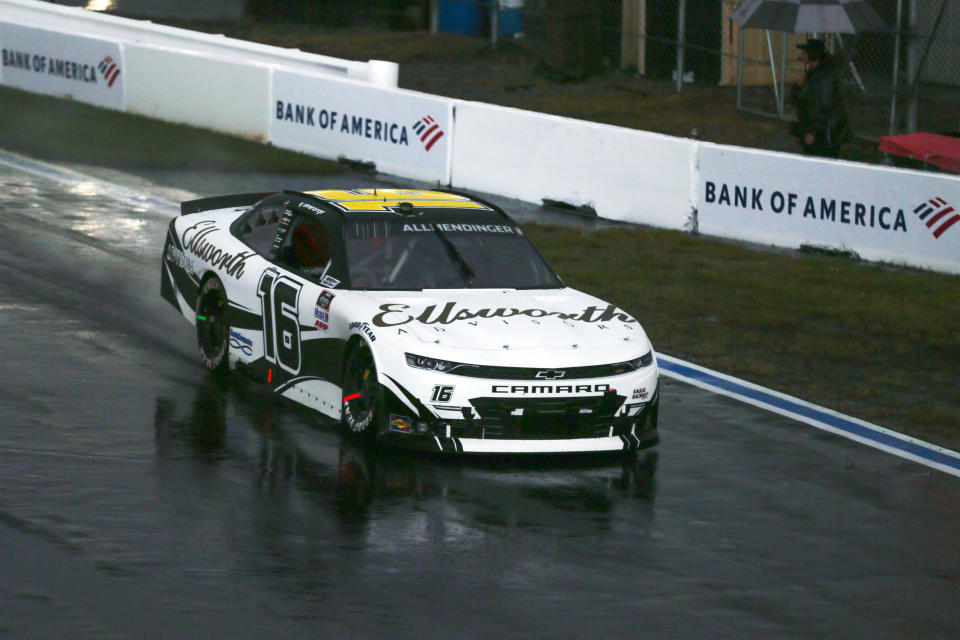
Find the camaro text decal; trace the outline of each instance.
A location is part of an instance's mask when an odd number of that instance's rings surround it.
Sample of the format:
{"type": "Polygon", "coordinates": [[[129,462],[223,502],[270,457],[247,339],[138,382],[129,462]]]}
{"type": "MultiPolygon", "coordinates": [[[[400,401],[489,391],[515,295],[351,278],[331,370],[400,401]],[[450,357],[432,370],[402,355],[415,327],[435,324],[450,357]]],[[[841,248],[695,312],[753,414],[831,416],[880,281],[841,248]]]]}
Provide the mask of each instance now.
{"type": "Polygon", "coordinates": [[[560,319],[589,323],[605,322],[613,320],[618,320],[625,323],[636,323],[635,319],[620,311],[613,305],[608,305],[603,310],[591,305],[580,312],[568,313],[538,309],[498,308],[494,309],[487,308],[475,310],[464,308],[457,310],[455,302],[447,302],[438,312],[437,305],[429,305],[420,314],[415,316],[408,312],[411,306],[400,303],[387,303],[380,306],[381,312],[374,316],[372,323],[379,327],[387,327],[404,325],[415,321],[425,324],[440,324],[445,325],[477,318],[506,318],[518,316],[526,316],[531,318],[556,317],[560,319]]]}
{"type": "Polygon", "coordinates": [[[611,390],[608,384],[587,384],[585,385],[493,385],[491,388],[492,393],[499,394],[545,394],[606,392],[611,390]]]}

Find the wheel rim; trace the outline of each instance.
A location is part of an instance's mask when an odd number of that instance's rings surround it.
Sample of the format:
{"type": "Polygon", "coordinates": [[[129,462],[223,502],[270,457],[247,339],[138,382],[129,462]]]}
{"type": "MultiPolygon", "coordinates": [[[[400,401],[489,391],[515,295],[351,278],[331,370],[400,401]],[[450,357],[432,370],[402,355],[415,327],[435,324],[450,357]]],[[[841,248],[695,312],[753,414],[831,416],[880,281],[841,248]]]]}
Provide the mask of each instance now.
{"type": "Polygon", "coordinates": [[[368,353],[358,354],[358,361],[352,363],[347,378],[349,385],[346,390],[345,401],[350,429],[354,431],[363,431],[373,423],[373,415],[376,410],[376,403],[379,386],[375,367],[368,353]]]}
{"type": "Polygon", "coordinates": [[[197,326],[200,344],[205,356],[212,360],[218,356],[226,343],[227,331],[225,312],[227,307],[225,299],[218,290],[214,290],[203,296],[198,306],[197,317],[197,326]]]}

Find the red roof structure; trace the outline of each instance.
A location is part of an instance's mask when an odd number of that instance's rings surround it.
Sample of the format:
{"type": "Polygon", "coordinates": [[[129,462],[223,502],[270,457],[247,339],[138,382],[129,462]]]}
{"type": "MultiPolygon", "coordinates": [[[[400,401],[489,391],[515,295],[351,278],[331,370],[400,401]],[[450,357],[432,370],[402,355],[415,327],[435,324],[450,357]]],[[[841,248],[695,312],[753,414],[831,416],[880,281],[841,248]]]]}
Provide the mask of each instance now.
{"type": "Polygon", "coordinates": [[[881,137],[879,147],[881,151],[922,161],[948,171],[960,173],[960,138],[923,132],[903,135],[881,137]]]}

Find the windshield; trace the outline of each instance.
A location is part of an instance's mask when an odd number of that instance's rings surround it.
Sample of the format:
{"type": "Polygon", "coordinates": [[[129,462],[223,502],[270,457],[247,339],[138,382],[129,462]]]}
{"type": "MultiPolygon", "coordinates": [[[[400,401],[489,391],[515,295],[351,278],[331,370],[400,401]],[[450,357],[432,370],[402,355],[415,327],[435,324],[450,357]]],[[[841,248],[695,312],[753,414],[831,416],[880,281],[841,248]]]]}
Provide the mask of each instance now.
{"type": "Polygon", "coordinates": [[[395,222],[381,221],[350,222],[346,226],[346,248],[352,286],[359,289],[405,290],[462,288],[558,288],[563,286],[556,274],[517,227],[511,224],[466,223],[395,222]]]}

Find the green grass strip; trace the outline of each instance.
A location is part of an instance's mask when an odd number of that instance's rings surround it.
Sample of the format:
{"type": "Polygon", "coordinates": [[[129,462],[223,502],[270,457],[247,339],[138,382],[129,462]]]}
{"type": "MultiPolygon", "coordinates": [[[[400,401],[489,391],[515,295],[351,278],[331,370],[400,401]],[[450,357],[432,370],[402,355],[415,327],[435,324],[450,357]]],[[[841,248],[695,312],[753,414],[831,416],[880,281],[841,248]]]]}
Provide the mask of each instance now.
{"type": "Polygon", "coordinates": [[[131,168],[178,169],[257,170],[267,172],[307,174],[312,173],[335,173],[343,170],[337,163],[206,130],[95,107],[81,103],[0,87],[0,147],[52,161],[131,168]]]}

